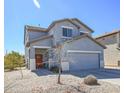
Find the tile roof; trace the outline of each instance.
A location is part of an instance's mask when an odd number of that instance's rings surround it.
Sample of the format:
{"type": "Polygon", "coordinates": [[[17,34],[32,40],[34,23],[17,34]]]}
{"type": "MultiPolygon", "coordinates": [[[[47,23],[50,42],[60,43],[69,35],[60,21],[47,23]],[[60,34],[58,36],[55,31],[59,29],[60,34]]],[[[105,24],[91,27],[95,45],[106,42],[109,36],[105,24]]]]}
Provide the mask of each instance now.
{"type": "Polygon", "coordinates": [[[25,26],[28,31],[41,31],[42,32],[43,30],[45,33],[47,28],[43,28],[39,26],[25,25],[27,26],[25,26]]]}
{"type": "Polygon", "coordinates": [[[118,33],[120,33],[120,30],[114,30],[114,31],[106,33],[102,35],[94,37],[96,38],[94,39],[97,39],[108,36],[118,33]]]}

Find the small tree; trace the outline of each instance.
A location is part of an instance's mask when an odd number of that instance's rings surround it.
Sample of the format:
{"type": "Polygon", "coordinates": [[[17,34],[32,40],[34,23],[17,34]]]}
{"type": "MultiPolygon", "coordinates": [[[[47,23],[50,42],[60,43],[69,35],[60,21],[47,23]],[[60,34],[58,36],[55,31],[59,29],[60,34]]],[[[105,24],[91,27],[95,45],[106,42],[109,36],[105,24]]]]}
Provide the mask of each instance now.
{"type": "Polygon", "coordinates": [[[58,82],[58,84],[62,83],[60,82],[61,72],[61,53],[62,45],[63,44],[59,43],[57,45],[57,51],[58,57],[59,69],[58,82]]]}

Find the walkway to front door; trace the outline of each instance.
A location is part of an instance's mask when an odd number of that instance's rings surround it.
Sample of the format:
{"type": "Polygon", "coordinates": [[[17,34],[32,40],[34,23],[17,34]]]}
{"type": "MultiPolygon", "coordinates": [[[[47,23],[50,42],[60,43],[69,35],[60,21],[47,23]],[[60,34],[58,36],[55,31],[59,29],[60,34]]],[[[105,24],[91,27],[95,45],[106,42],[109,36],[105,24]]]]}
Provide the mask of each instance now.
{"type": "Polygon", "coordinates": [[[38,69],[42,67],[43,67],[43,55],[41,54],[35,54],[36,64],[36,69],[38,69]]]}

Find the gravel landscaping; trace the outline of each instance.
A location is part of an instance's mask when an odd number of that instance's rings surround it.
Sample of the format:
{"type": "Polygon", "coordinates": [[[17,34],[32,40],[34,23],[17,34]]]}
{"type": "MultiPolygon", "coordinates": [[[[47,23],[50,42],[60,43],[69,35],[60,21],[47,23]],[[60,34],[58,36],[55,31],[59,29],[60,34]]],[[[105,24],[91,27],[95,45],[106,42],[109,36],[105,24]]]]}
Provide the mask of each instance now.
{"type": "Polygon", "coordinates": [[[98,81],[99,84],[97,85],[92,85],[90,86],[83,83],[83,78],[79,78],[72,75],[62,75],[61,78],[61,83],[63,84],[57,84],[57,75],[53,74],[40,76],[36,76],[38,75],[34,73],[27,70],[23,70],[24,77],[21,80],[21,75],[19,71],[5,72],[4,81],[4,89],[5,93],[119,93],[120,91],[120,87],[117,85],[116,85],[109,83],[101,81],[98,81]]]}

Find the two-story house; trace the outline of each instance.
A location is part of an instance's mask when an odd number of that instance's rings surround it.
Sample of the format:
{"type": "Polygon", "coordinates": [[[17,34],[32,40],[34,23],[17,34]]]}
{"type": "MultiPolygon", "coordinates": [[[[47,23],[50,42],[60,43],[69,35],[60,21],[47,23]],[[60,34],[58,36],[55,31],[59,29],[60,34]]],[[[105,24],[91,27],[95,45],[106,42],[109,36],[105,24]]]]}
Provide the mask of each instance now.
{"type": "Polygon", "coordinates": [[[111,67],[109,66],[114,67],[119,67],[120,65],[120,30],[116,30],[111,32],[110,32],[97,37],[96,36],[96,40],[106,46],[106,49],[104,51],[104,62],[105,60],[104,64],[105,62],[105,66],[109,67],[107,66],[111,67]]]}
{"type": "Polygon", "coordinates": [[[63,71],[68,70],[73,71],[73,70],[92,69],[97,69],[103,67],[104,67],[104,60],[103,53],[105,46],[98,42],[94,39],[92,38],[92,34],[94,31],[78,19],[76,18],[72,18],[70,19],[69,18],[65,19],[57,20],[51,23],[48,28],[44,28],[40,27],[26,25],[24,29],[24,36],[25,54],[25,58],[27,66],[28,69],[33,70],[44,67],[49,68],[53,66],[58,66],[58,57],[62,58],[61,59],[61,66],[63,71]]]}

